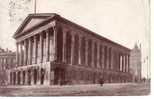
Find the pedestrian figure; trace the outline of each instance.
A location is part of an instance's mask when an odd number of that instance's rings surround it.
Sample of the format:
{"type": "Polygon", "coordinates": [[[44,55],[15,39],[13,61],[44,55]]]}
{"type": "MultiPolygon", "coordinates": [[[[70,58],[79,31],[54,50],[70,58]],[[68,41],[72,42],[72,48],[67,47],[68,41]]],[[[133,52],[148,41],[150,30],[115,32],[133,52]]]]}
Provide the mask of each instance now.
{"type": "Polygon", "coordinates": [[[104,82],[104,80],[102,76],[99,80],[100,87],[101,86],[103,86],[104,82]]]}

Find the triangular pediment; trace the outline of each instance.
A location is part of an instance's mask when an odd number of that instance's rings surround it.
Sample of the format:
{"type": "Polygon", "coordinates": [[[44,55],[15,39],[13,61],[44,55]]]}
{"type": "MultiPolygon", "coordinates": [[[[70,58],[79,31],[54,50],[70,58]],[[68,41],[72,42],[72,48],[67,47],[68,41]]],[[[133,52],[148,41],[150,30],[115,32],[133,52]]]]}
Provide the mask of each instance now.
{"type": "Polygon", "coordinates": [[[22,23],[17,30],[14,36],[20,33],[22,33],[30,29],[40,23],[44,21],[50,17],[52,17],[56,14],[51,13],[47,14],[43,13],[44,14],[31,14],[27,16],[27,17],[22,23]]]}
{"type": "Polygon", "coordinates": [[[45,20],[47,18],[31,18],[27,24],[26,24],[21,32],[23,32],[38,24],[45,20]]]}

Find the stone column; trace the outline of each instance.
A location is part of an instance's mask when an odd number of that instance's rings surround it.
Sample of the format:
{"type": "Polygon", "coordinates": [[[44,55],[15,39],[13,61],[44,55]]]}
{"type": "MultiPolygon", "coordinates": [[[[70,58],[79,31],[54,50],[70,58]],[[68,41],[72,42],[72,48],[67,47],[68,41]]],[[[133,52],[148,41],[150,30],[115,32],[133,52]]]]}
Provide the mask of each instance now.
{"type": "Polygon", "coordinates": [[[20,84],[23,85],[23,74],[22,76],[23,73],[22,72],[24,71],[20,70],[20,84]]]}
{"type": "Polygon", "coordinates": [[[54,56],[54,60],[57,60],[57,30],[56,26],[53,27],[54,37],[54,45],[55,51],[54,56]]]}
{"type": "Polygon", "coordinates": [[[19,45],[20,44],[16,43],[16,50],[17,48],[16,55],[16,66],[19,66],[19,45]]]}
{"type": "Polygon", "coordinates": [[[125,67],[125,62],[123,61],[125,61],[124,57],[124,53],[122,56],[122,70],[124,73],[125,67]]]}
{"type": "Polygon", "coordinates": [[[25,65],[24,64],[24,55],[23,44],[23,40],[21,43],[21,57],[20,55],[21,59],[21,66],[25,65]]]}
{"type": "Polygon", "coordinates": [[[88,65],[88,41],[85,37],[85,65],[89,66],[88,65]]]}
{"type": "Polygon", "coordinates": [[[93,39],[91,45],[92,43],[92,50],[91,57],[92,55],[91,60],[91,66],[94,67],[95,67],[94,64],[94,52],[95,54],[94,49],[94,42],[93,39]]]}
{"type": "Polygon", "coordinates": [[[18,71],[14,72],[16,73],[15,77],[16,75],[16,83],[14,84],[18,85],[18,71]]]}
{"type": "Polygon", "coordinates": [[[122,71],[122,63],[123,65],[122,58],[122,54],[120,53],[119,57],[120,55],[120,71],[122,71]]]}
{"type": "Polygon", "coordinates": [[[22,56],[21,45],[21,41],[19,44],[19,66],[23,65],[22,64],[22,56]]]}
{"type": "Polygon", "coordinates": [[[126,63],[125,60],[126,56],[125,58],[125,53],[123,57],[124,57],[124,61],[123,59],[124,63],[124,69],[123,71],[125,72],[126,65],[125,64],[126,63]]]}
{"type": "Polygon", "coordinates": [[[130,70],[130,55],[128,55],[128,73],[130,70]]]}
{"type": "Polygon", "coordinates": [[[122,72],[124,72],[124,55],[122,53],[122,72]]]}
{"type": "Polygon", "coordinates": [[[127,55],[127,73],[129,70],[128,63],[129,65],[128,61],[129,63],[128,58],[128,53],[127,55]]]}
{"type": "Polygon", "coordinates": [[[24,61],[23,59],[23,65],[26,65],[26,54],[27,56],[26,49],[26,40],[23,41],[24,51],[24,59],[23,57],[24,61]]]}
{"type": "MultiPolygon", "coordinates": [[[[63,58],[64,59],[62,59],[65,64],[66,61],[66,57],[65,59],[66,55],[65,57],[66,53],[65,54],[66,50],[65,52],[66,48],[66,33],[63,33],[63,56],[62,54],[63,58]]],[[[73,39],[73,36],[72,37],[73,39]]],[[[72,43],[73,43],[73,42],[72,41],[72,43]]]]}
{"type": "Polygon", "coordinates": [[[79,56],[79,62],[77,63],[81,64],[81,38],[83,38],[79,35],[78,34],[79,38],[79,48],[78,52],[79,56]]]}
{"type": "MultiPolygon", "coordinates": [[[[72,33],[71,36],[72,34],[71,38],[72,36],[71,41],[72,41],[71,46],[71,64],[75,63],[73,62],[77,60],[74,60],[74,48],[75,46],[74,41],[74,37],[75,37],[72,33]]],[[[65,50],[65,52],[66,52],[66,51],[65,50]]],[[[66,54],[65,53],[65,55],[66,55],[66,54]]]]}
{"type": "Polygon", "coordinates": [[[45,72],[46,81],[46,85],[50,85],[50,68],[51,67],[47,66],[45,71],[46,73],[45,72]]]}
{"type": "Polygon", "coordinates": [[[123,54],[121,54],[121,70],[123,73],[123,54]]]}
{"type": "Polygon", "coordinates": [[[40,54],[40,63],[44,62],[43,61],[43,35],[44,34],[40,33],[40,51],[41,49],[40,54]]]}
{"type": "Polygon", "coordinates": [[[110,52],[111,62],[111,70],[115,69],[114,68],[114,65],[116,69],[115,70],[117,69],[117,58],[116,60],[115,58],[116,62],[115,64],[114,61],[113,57],[115,54],[114,48],[113,50],[111,47],[111,54],[110,52]]]}
{"type": "Polygon", "coordinates": [[[25,85],[28,85],[28,70],[29,69],[25,70],[25,85]]]}
{"type": "Polygon", "coordinates": [[[104,54],[105,50],[104,52],[105,46],[104,45],[100,45],[102,46],[102,58],[101,62],[102,60],[101,65],[102,69],[104,69],[105,64],[104,57],[105,59],[104,54]]]}
{"type": "Polygon", "coordinates": [[[105,69],[107,69],[108,71],[109,65],[109,59],[108,55],[109,57],[108,53],[109,51],[108,50],[108,46],[106,46],[106,50],[107,49],[105,53],[106,53],[106,64],[105,69]]]}
{"type": "Polygon", "coordinates": [[[127,55],[125,53],[125,72],[127,72],[127,67],[128,69],[127,62],[127,55]]]}
{"type": "Polygon", "coordinates": [[[49,50],[50,46],[50,40],[49,35],[50,37],[49,32],[49,30],[46,30],[46,42],[47,48],[46,46],[47,50],[46,48],[46,56],[47,54],[46,59],[47,63],[49,60],[49,55],[50,57],[49,52],[50,48],[49,50]]]}
{"type": "Polygon", "coordinates": [[[122,65],[121,53],[119,53],[119,71],[121,71],[121,66],[122,68],[121,64],[122,65]]]}
{"type": "Polygon", "coordinates": [[[28,65],[32,64],[31,63],[31,39],[29,37],[28,42],[28,65]]]}
{"type": "Polygon", "coordinates": [[[10,70],[8,70],[6,71],[7,75],[7,84],[10,84],[10,77],[11,79],[10,74],[10,70]]]}
{"type": "Polygon", "coordinates": [[[34,85],[34,68],[31,68],[31,85],[34,85]]]}
{"type": "Polygon", "coordinates": [[[34,48],[33,46],[34,50],[34,55],[33,53],[34,57],[34,64],[38,63],[37,62],[37,36],[35,34],[34,39],[34,46],[33,44],[34,48]]]}
{"type": "Polygon", "coordinates": [[[18,57],[19,62],[19,66],[21,66],[21,43],[19,43],[18,49],[19,51],[18,56],[19,58],[18,57]]]}
{"type": "Polygon", "coordinates": [[[114,57],[115,53],[114,49],[111,48],[111,69],[115,68],[114,67],[115,64],[116,66],[116,70],[117,68],[117,58],[116,61],[116,65],[114,62],[114,57]]]}
{"type": "Polygon", "coordinates": [[[101,68],[100,61],[100,44],[97,44],[97,67],[100,68],[101,68]]]}

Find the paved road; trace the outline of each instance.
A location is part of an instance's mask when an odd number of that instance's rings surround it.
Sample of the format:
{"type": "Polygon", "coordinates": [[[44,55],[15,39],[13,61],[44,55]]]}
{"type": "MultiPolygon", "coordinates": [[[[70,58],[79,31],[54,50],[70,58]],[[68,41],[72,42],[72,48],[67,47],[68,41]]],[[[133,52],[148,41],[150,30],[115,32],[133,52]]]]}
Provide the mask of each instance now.
{"type": "Polygon", "coordinates": [[[115,96],[120,95],[124,96],[131,95],[148,95],[150,92],[150,84],[144,83],[139,84],[135,83],[125,83],[121,84],[106,84],[102,87],[101,87],[98,85],[76,85],[58,86],[49,86],[51,87],[45,86],[30,86],[32,87],[26,86],[1,86],[0,89],[0,96],[113,96],[111,95],[115,96]]]}

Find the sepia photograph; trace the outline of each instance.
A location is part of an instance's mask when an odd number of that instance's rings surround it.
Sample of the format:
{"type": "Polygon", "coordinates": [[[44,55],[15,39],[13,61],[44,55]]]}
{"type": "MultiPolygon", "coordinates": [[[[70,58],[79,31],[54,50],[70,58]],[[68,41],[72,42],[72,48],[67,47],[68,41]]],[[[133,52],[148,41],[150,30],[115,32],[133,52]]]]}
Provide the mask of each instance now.
{"type": "Polygon", "coordinates": [[[57,96],[148,96],[151,92],[151,78],[150,55],[150,0],[0,0],[0,79],[0,97],[11,97],[50,96],[48,97],[57,96]]]}

